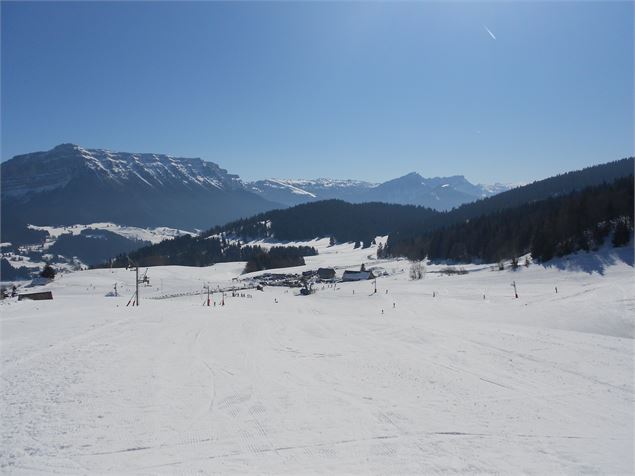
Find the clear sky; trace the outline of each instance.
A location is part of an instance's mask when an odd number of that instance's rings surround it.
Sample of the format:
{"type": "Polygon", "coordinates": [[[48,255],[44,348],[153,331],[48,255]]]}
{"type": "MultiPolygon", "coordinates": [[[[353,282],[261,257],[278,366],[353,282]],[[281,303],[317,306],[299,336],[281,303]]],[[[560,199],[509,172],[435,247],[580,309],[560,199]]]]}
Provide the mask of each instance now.
{"type": "Polygon", "coordinates": [[[2,1],[1,160],[18,154],[48,149],[62,142],[129,152],[156,152],[211,160],[246,179],[273,177],[313,178],[318,177],[351,178],[383,181],[415,170],[425,176],[462,174],[474,182],[524,182],[633,154],[633,6],[632,2],[492,3],[361,3],[213,2],[11,3],[2,1]]]}

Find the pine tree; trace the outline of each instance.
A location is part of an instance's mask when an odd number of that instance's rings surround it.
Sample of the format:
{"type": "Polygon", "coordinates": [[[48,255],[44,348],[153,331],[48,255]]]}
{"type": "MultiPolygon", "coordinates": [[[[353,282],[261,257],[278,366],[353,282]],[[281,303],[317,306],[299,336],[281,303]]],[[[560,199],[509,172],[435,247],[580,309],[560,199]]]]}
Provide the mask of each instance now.
{"type": "Polygon", "coordinates": [[[612,241],[613,246],[618,247],[623,246],[630,241],[630,230],[627,224],[626,220],[622,219],[618,221],[615,229],[612,241]]]}
{"type": "Polygon", "coordinates": [[[50,279],[54,279],[56,274],[55,270],[54,269],[51,265],[47,263],[40,274],[42,278],[50,279]]]}

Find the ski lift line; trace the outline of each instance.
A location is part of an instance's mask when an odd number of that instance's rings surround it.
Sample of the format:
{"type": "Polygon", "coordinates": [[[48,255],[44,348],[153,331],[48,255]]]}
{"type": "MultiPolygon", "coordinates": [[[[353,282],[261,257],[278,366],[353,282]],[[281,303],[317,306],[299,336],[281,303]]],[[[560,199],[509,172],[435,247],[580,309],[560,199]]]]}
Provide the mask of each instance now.
{"type": "MultiPolygon", "coordinates": [[[[192,296],[197,296],[207,294],[207,292],[204,288],[203,290],[180,292],[182,293],[176,293],[159,296],[151,296],[146,299],[159,300],[168,299],[181,297],[192,296]]],[[[256,286],[242,287],[232,286],[230,287],[218,288],[212,291],[210,288],[210,292],[217,293],[224,293],[243,290],[256,289],[256,286]]]]}

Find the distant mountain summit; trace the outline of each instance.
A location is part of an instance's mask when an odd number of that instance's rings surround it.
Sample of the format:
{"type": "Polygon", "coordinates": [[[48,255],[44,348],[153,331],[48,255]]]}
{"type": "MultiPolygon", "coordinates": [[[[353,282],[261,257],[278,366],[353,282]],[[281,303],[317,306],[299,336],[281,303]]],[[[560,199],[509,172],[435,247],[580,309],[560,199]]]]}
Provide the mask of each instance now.
{"type": "Polygon", "coordinates": [[[376,184],[358,180],[344,180],[321,178],[317,179],[268,179],[247,183],[246,186],[252,191],[267,199],[289,206],[315,201],[331,199],[339,199],[351,202],[359,202],[358,198],[367,191],[377,186],[376,184]]]}
{"type": "Polygon", "coordinates": [[[229,173],[214,163],[195,158],[182,158],[159,154],[115,152],[99,149],[85,149],[75,144],[62,144],[48,151],[19,155],[1,165],[3,223],[10,222],[28,223],[37,225],[87,223],[106,221],[127,225],[144,226],[168,226],[187,229],[205,228],[234,219],[274,208],[280,206],[247,190],[237,176],[229,173]]]}
{"type": "Polygon", "coordinates": [[[352,180],[314,179],[316,180],[271,179],[248,183],[247,187],[252,191],[269,200],[292,206],[302,203],[330,199],[340,199],[353,203],[374,202],[420,205],[442,211],[451,209],[466,203],[491,196],[511,188],[502,184],[488,186],[471,184],[463,175],[447,177],[424,178],[415,171],[404,176],[381,183],[374,183],[352,180]]]}

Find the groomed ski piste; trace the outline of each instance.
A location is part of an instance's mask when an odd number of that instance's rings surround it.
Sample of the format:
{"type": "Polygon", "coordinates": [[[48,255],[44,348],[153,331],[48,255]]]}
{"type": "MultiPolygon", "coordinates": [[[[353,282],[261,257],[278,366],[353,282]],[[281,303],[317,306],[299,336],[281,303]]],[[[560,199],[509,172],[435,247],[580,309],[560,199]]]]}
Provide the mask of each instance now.
{"type": "Polygon", "coordinates": [[[342,270],[379,266],[388,274],[371,281],[316,286],[314,295],[298,296],[298,289],[266,286],[263,291],[243,290],[235,297],[213,293],[211,306],[205,306],[204,284],[214,289],[245,285],[251,275],[241,275],[244,263],[226,263],[204,268],[158,267],[149,269],[150,286],[141,286],[140,307],[126,306],[134,289],[134,272],[123,269],[81,271],[62,275],[42,289],[53,291],[53,301],[3,301],[1,305],[1,469],[4,474],[243,474],[370,473],[431,474],[468,473],[533,474],[633,474],[633,377],[635,296],[632,246],[555,260],[551,263],[495,272],[490,265],[468,265],[464,276],[439,273],[446,265],[428,265],[424,280],[410,281],[408,260],[373,260],[376,249],[353,249],[352,243],[328,247],[328,239],[307,243],[318,248],[320,255],[307,258],[307,266],[269,272],[297,272],[327,266],[342,270]],[[120,297],[106,297],[116,281],[120,297]]]}

